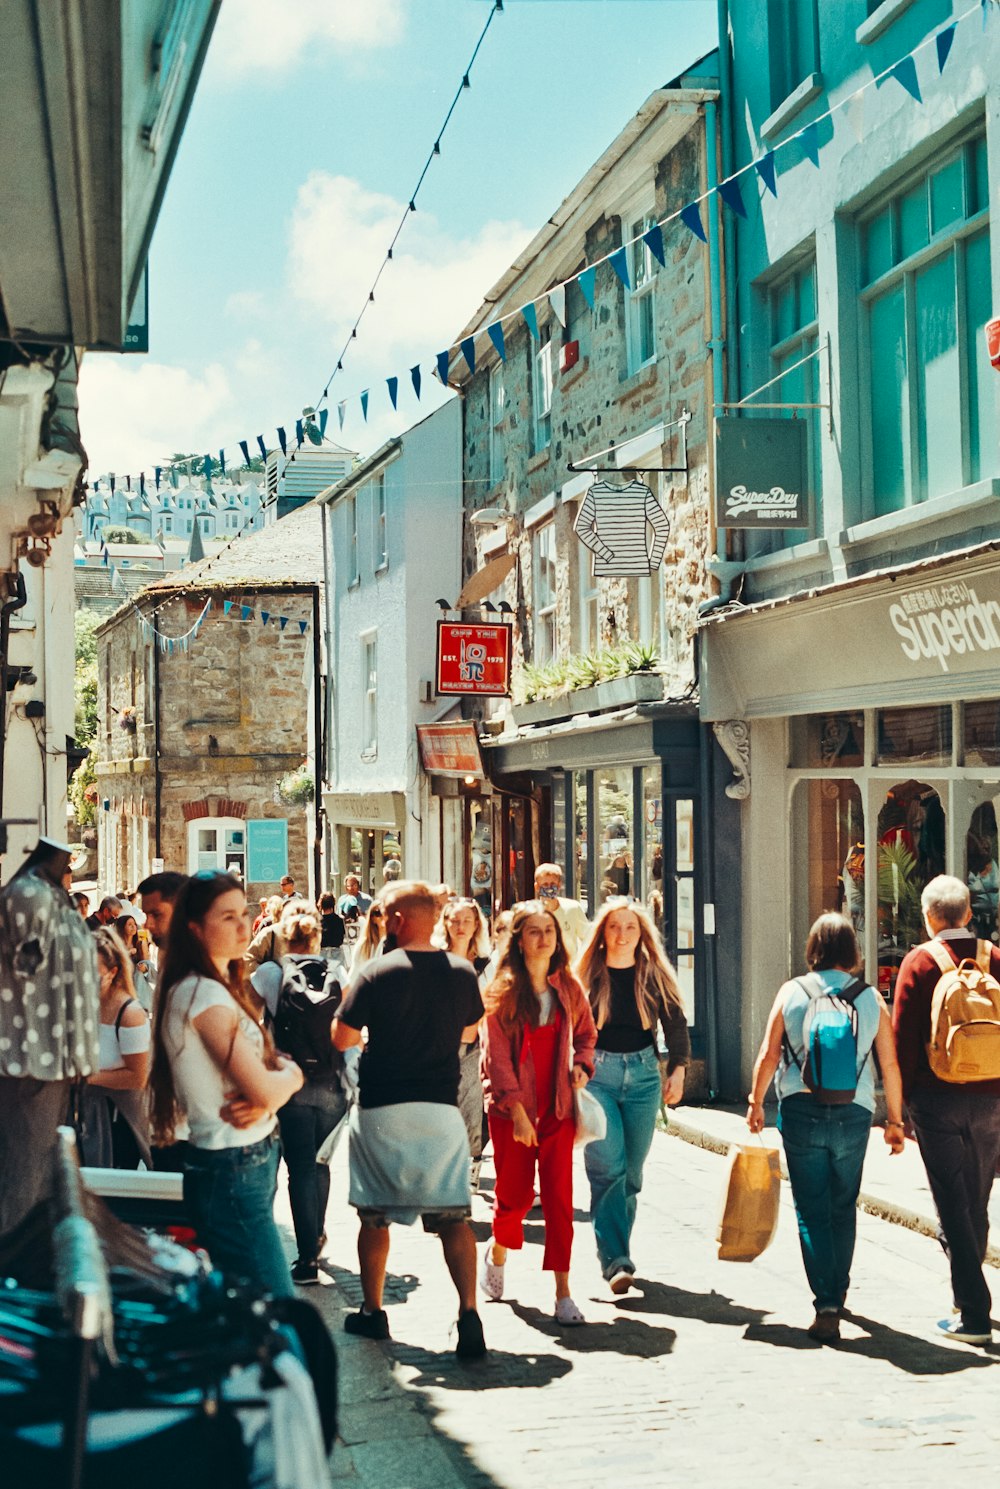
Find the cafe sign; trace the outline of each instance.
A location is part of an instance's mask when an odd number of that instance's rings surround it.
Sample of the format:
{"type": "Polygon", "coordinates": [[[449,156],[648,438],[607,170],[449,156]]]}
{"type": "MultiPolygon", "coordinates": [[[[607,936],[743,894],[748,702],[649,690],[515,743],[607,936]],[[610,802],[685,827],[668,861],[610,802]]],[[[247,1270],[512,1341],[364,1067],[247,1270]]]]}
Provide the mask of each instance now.
{"type": "Polygon", "coordinates": [[[716,526],[721,529],[789,529],[809,527],[809,507],[806,485],[806,421],[788,418],[768,419],[727,416],[716,419],[716,526]]]}
{"type": "Polygon", "coordinates": [[[436,683],[438,696],[458,696],[473,695],[506,696],[510,691],[512,628],[510,624],[487,625],[441,621],[438,625],[436,683]]]}

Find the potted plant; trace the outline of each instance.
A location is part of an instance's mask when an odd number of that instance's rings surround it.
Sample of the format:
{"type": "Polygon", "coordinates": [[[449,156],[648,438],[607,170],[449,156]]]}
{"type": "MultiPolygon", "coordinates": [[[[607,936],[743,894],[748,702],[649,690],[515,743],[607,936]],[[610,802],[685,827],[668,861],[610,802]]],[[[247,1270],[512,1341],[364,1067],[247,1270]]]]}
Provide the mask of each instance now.
{"type": "Polygon", "coordinates": [[[309,804],[315,797],[315,781],[308,769],[307,763],[303,762],[301,766],[283,776],[278,783],[278,796],[284,804],[295,806],[309,804]]]}

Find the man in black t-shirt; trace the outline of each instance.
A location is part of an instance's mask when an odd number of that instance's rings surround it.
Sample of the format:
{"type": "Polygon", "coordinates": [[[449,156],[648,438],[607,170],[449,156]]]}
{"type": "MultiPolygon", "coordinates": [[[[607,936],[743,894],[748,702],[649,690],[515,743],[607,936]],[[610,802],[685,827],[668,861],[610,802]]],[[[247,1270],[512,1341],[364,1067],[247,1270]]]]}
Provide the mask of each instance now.
{"type": "Polygon", "coordinates": [[[347,1332],[377,1339],[390,1337],[382,1302],[392,1220],[411,1225],[420,1216],[426,1231],[438,1234],[459,1299],[457,1356],[471,1360],[485,1354],[481,1321],[475,1308],[475,1241],[468,1224],[471,1208],[467,1133],[457,1106],[460,1043],[474,1040],[483,1011],[476,976],[469,962],[434,948],[430,940],[437,920],[437,906],[430,886],[416,882],[395,884],[383,894],[387,938],[394,938],[396,948],[367,965],[342,1002],[334,1028],[334,1043],[342,1051],[360,1043],[363,1028],[369,1035],[360,1066],[360,1103],[352,1114],[350,1130],[350,1199],[361,1221],[358,1247],[364,1306],[344,1321],[347,1332]]]}

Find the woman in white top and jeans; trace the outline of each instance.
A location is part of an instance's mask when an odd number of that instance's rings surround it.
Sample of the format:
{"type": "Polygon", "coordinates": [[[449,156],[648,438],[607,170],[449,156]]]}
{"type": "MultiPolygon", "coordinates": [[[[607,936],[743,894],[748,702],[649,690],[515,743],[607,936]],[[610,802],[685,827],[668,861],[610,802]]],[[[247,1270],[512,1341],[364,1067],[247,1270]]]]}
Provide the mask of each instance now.
{"type": "Polygon", "coordinates": [[[250,937],[245,894],[228,873],[201,871],[188,880],[176,900],[161,975],[155,1016],[152,1077],[154,1135],[159,1143],[170,1144],[180,1115],[186,1115],[191,1133],[184,1169],[184,1197],[199,1236],[217,1268],[279,1297],[293,1294],[290,1271],[272,1215],[278,1157],[275,1112],[302,1086],[303,1074],[293,1062],[278,1054],[256,1015],[253,1000],[245,988],[242,958],[250,937]],[[237,1127],[222,1114],[240,1100],[244,1125],[237,1127]]]}
{"type": "Polygon", "coordinates": [[[146,1088],[150,1059],[150,1023],[134,994],[131,960],[126,947],[114,930],[101,926],[94,932],[100,982],[99,1067],[79,1095],[79,1136],[82,1162],[88,1166],[136,1168],[141,1160],[151,1168],[146,1100],[146,1088]]]}

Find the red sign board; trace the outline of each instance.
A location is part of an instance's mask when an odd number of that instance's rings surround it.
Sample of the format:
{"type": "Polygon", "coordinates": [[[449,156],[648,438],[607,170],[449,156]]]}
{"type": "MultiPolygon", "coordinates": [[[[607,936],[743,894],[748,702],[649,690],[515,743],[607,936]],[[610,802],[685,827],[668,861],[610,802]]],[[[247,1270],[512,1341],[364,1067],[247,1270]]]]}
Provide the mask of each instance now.
{"type": "Polygon", "coordinates": [[[484,777],[475,724],[469,721],[416,726],[422,766],[427,773],[458,778],[473,776],[480,780],[484,777]]]}
{"type": "Polygon", "coordinates": [[[510,693],[511,653],[511,626],[507,624],[487,625],[439,621],[438,626],[437,671],[436,690],[438,695],[479,695],[504,696],[510,693]]]}

